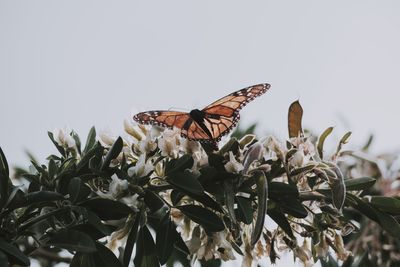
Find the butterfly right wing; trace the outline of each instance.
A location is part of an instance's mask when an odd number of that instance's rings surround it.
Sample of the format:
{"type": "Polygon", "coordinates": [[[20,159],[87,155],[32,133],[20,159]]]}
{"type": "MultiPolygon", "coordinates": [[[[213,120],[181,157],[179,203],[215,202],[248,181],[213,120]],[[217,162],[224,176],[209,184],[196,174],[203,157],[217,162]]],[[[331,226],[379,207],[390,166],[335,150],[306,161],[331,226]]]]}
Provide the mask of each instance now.
{"type": "Polygon", "coordinates": [[[182,129],[190,118],[191,121],[189,113],[184,112],[172,111],[147,111],[136,114],[133,118],[135,121],[141,124],[147,124],[160,126],[168,128],[178,127],[176,128],[182,129]]]}

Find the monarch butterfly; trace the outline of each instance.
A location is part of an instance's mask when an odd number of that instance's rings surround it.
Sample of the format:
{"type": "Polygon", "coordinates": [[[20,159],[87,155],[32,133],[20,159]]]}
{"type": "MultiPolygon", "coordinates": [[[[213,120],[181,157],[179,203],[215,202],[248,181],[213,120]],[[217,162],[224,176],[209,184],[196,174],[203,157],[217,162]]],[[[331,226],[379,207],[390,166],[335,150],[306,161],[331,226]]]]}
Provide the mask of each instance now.
{"type": "Polygon", "coordinates": [[[156,125],[169,128],[175,127],[181,129],[181,136],[190,140],[211,143],[215,149],[222,136],[229,133],[237,124],[240,118],[239,111],[248,103],[266,92],[271,86],[265,83],[251,86],[232,93],[212,103],[201,110],[197,109],[193,109],[189,113],[174,111],[147,111],[136,114],[133,118],[137,123],[156,125]]]}

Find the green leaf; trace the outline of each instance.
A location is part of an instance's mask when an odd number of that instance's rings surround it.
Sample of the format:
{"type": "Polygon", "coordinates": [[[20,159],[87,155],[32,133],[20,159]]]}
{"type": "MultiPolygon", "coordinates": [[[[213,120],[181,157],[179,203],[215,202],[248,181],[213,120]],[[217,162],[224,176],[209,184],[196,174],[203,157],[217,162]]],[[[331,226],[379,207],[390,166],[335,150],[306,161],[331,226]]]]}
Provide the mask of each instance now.
{"type": "Polygon", "coordinates": [[[122,265],[116,257],[113,252],[112,252],[107,248],[103,245],[97,242],[95,244],[97,251],[92,253],[84,253],[80,252],[76,253],[71,262],[70,267],[122,267],[122,265]]]}
{"type": "Polygon", "coordinates": [[[237,196],[236,199],[236,201],[238,205],[237,214],[239,216],[237,216],[239,220],[246,224],[251,224],[253,221],[253,211],[252,206],[251,199],[245,198],[246,197],[237,196]]]}
{"type": "Polygon", "coordinates": [[[258,203],[257,216],[254,228],[251,237],[251,246],[254,247],[254,246],[258,241],[262,233],[264,226],[265,217],[267,209],[268,187],[267,181],[266,177],[264,173],[260,171],[256,171],[254,178],[256,182],[257,199],[258,203]]]}
{"type": "Polygon", "coordinates": [[[0,149],[0,209],[5,205],[9,196],[8,192],[9,188],[9,186],[11,183],[9,176],[9,169],[7,161],[5,156],[1,148],[0,149]]]}
{"type": "Polygon", "coordinates": [[[87,196],[91,193],[91,189],[86,185],[83,182],[79,177],[75,177],[71,179],[68,186],[68,191],[70,196],[70,200],[72,203],[76,203],[81,201],[87,198],[87,196]]]}
{"type": "Polygon", "coordinates": [[[138,236],[137,242],[136,255],[134,261],[134,266],[137,267],[153,267],[160,266],[159,262],[158,262],[155,244],[150,232],[147,226],[143,226],[140,230],[138,236]]]}
{"type": "Polygon", "coordinates": [[[166,162],[165,172],[167,176],[171,176],[171,174],[178,172],[182,172],[186,170],[186,169],[190,169],[193,165],[194,161],[191,155],[187,154],[186,154],[181,157],[177,159],[173,159],[169,161],[166,162]]]}
{"type": "Polygon", "coordinates": [[[80,205],[85,207],[97,214],[102,220],[118,220],[126,217],[131,213],[133,212],[131,208],[124,204],[123,203],[108,199],[99,198],[95,198],[86,201],[80,204],[80,205]]]}
{"type": "Polygon", "coordinates": [[[89,165],[90,160],[95,156],[98,155],[98,158],[100,158],[103,153],[104,149],[99,143],[95,143],[89,150],[84,153],[81,159],[78,163],[77,165],[77,169],[78,171],[89,165]]]}
{"type": "Polygon", "coordinates": [[[78,134],[74,131],[72,131],[71,135],[75,142],[78,153],[80,155],[82,154],[81,149],[81,142],[78,134]]]}
{"type": "Polygon", "coordinates": [[[133,249],[134,245],[136,242],[138,231],[139,225],[143,211],[141,211],[137,213],[133,224],[128,235],[127,241],[125,246],[123,258],[123,265],[124,267],[128,267],[130,263],[133,249]]]}
{"type": "Polygon", "coordinates": [[[18,248],[5,241],[4,239],[0,238],[0,251],[3,251],[8,257],[10,263],[13,264],[13,263],[24,266],[28,266],[30,265],[30,261],[28,257],[23,254],[18,248]]]}
{"type": "Polygon", "coordinates": [[[53,180],[55,178],[58,171],[58,167],[56,163],[53,159],[50,159],[49,161],[48,168],[48,172],[50,180],[53,180]]]}
{"type": "Polygon", "coordinates": [[[347,143],[348,143],[348,141],[352,133],[353,132],[347,132],[341,139],[339,143],[336,151],[336,155],[338,155],[341,150],[343,145],[347,143]]]}
{"type": "Polygon", "coordinates": [[[103,224],[99,217],[95,213],[88,210],[86,211],[87,215],[86,216],[89,224],[96,228],[99,231],[105,235],[110,235],[112,232],[109,227],[108,225],[103,224]]]}
{"type": "Polygon", "coordinates": [[[222,212],[222,209],[219,203],[215,201],[215,200],[205,193],[201,194],[202,195],[192,194],[188,192],[185,192],[186,194],[187,195],[193,199],[201,203],[207,207],[219,212],[222,212]]]}
{"type": "Polygon", "coordinates": [[[279,199],[285,198],[289,197],[298,198],[299,194],[297,187],[295,185],[289,184],[282,182],[270,182],[269,185],[269,192],[270,198],[279,199]]]}
{"type": "Polygon", "coordinates": [[[223,221],[214,213],[211,211],[202,207],[194,205],[186,205],[182,206],[177,206],[176,208],[180,209],[183,214],[193,221],[199,224],[208,232],[218,232],[224,230],[225,228],[223,221]]]}
{"type": "Polygon", "coordinates": [[[182,172],[175,172],[175,171],[172,173],[167,177],[167,181],[172,185],[179,189],[183,190],[186,192],[188,192],[199,195],[203,193],[204,189],[198,180],[198,175],[189,170],[185,170],[182,172]]]}
{"type": "Polygon", "coordinates": [[[59,248],[63,248],[68,250],[87,253],[94,252],[97,250],[94,242],[90,236],[82,232],[73,230],[62,229],[50,238],[46,245],[54,246],[59,248]]]}
{"type": "Polygon", "coordinates": [[[64,158],[66,156],[66,152],[64,148],[57,143],[54,138],[54,134],[52,132],[48,132],[48,135],[52,142],[56,147],[57,149],[64,158]]]}
{"type": "Polygon", "coordinates": [[[174,247],[178,250],[186,255],[189,255],[190,253],[190,252],[186,244],[183,240],[181,234],[176,231],[176,233],[174,247]]]}
{"type": "Polygon", "coordinates": [[[9,177],[9,169],[7,161],[5,156],[0,146],[0,174],[2,174],[7,177],[9,177]]]}
{"type": "Polygon", "coordinates": [[[118,259],[113,252],[103,245],[96,241],[95,245],[97,250],[97,252],[93,253],[92,254],[94,261],[96,267],[122,267],[121,263],[118,259]]]}
{"type": "Polygon", "coordinates": [[[376,180],[375,178],[369,177],[361,177],[363,178],[358,178],[348,179],[344,180],[344,181],[347,191],[360,190],[365,190],[371,187],[375,184],[376,180]]]}
{"type": "Polygon", "coordinates": [[[392,216],[378,210],[368,203],[363,200],[352,194],[348,193],[347,198],[349,202],[355,209],[359,210],[362,214],[379,223],[382,228],[391,235],[396,238],[400,238],[400,225],[392,216]]]}
{"type": "Polygon", "coordinates": [[[101,167],[102,170],[108,168],[112,160],[118,157],[118,156],[122,150],[123,146],[123,141],[121,137],[118,137],[106,155],[102,164],[101,167]]]}
{"type": "Polygon", "coordinates": [[[36,191],[38,192],[34,192],[26,194],[25,195],[17,192],[16,197],[10,204],[9,207],[14,209],[34,204],[34,203],[49,202],[61,200],[64,200],[64,196],[61,194],[56,192],[50,191],[36,191]]]}
{"type": "Polygon", "coordinates": [[[342,179],[335,179],[332,184],[331,186],[332,190],[332,198],[334,207],[338,210],[341,211],[342,208],[345,201],[346,192],[346,188],[342,179]]]}
{"type": "Polygon", "coordinates": [[[86,253],[81,253],[79,252],[75,254],[75,255],[72,259],[71,264],[70,262],[70,267],[97,267],[94,261],[92,254],[86,253]]]}
{"type": "Polygon", "coordinates": [[[392,197],[376,196],[372,196],[371,198],[370,196],[370,201],[371,205],[385,212],[386,212],[394,214],[400,214],[400,200],[396,198],[392,197]]]}
{"type": "Polygon", "coordinates": [[[307,211],[298,199],[294,198],[284,198],[286,199],[281,199],[279,203],[278,204],[281,208],[282,212],[286,213],[297,218],[304,218],[308,216],[308,212],[307,211]]]}
{"type": "Polygon", "coordinates": [[[225,180],[224,179],[223,184],[225,199],[225,204],[228,210],[229,216],[232,223],[235,227],[237,225],[237,221],[234,208],[235,200],[235,194],[233,190],[233,185],[231,180],[225,180]]]}
{"type": "Polygon", "coordinates": [[[267,213],[271,218],[273,220],[277,223],[279,227],[281,227],[286,234],[293,239],[294,239],[294,235],[293,234],[292,229],[286,217],[283,213],[276,209],[269,209],[268,208],[267,213]]]}
{"type": "Polygon", "coordinates": [[[92,127],[89,132],[88,135],[86,142],[85,147],[83,151],[83,154],[85,154],[90,150],[93,148],[96,143],[96,132],[95,127],[92,127]]]}
{"type": "Polygon", "coordinates": [[[169,258],[172,253],[174,247],[170,244],[174,244],[175,242],[176,237],[178,233],[177,233],[175,224],[171,221],[169,215],[170,217],[169,211],[163,218],[160,222],[156,234],[156,242],[157,254],[161,265],[163,265],[167,262],[169,258]]]}
{"type": "Polygon", "coordinates": [[[151,213],[154,213],[158,211],[165,206],[165,204],[164,202],[156,193],[146,189],[145,191],[144,200],[144,201],[146,205],[150,210],[151,213]]]}
{"type": "Polygon", "coordinates": [[[346,193],[346,187],[344,183],[344,180],[343,175],[341,171],[338,166],[333,166],[333,170],[335,173],[337,177],[337,179],[333,179],[333,181],[331,185],[332,192],[332,196],[333,204],[337,210],[341,211],[345,201],[346,193]]]}
{"type": "Polygon", "coordinates": [[[332,133],[333,129],[333,127],[329,127],[323,132],[319,138],[318,142],[317,147],[318,154],[321,160],[323,160],[323,151],[325,139],[332,133]]]}
{"type": "Polygon", "coordinates": [[[0,250],[0,266],[5,267],[9,267],[9,263],[7,255],[0,250]]]}

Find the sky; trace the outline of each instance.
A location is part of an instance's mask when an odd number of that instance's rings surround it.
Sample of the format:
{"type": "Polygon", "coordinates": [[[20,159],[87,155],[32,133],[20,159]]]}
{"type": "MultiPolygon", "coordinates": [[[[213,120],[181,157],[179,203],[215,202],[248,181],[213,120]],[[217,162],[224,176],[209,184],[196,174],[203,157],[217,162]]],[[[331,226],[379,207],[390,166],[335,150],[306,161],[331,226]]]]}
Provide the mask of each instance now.
{"type": "Polygon", "coordinates": [[[287,138],[287,110],[291,102],[299,99],[304,109],[303,125],[319,134],[329,126],[336,126],[332,139],[337,141],[345,132],[352,131],[353,135],[349,147],[360,147],[372,132],[375,136],[374,152],[393,151],[400,148],[398,136],[400,125],[398,120],[400,92],[400,1],[343,0],[333,1],[248,1],[220,0],[186,1],[182,0],[156,1],[61,1],[39,0],[33,1],[1,0],[0,5],[0,145],[12,165],[27,165],[29,161],[25,154],[26,149],[42,160],[55,150],[47,136],[47,131],[66,126],[77,131],[84,138],[93,124],[99,130],[107,129],[118,135],[123,132],[123,119],[131,119],[135,112],[156,109],[176,109],[186,111],[202,107],[227,94],[250,85],[267,82],[271,84],[270,91],[246,107],[241,113],[243,126],[258,121],[260,134],[273,134],[282,139],[287,138]]]}

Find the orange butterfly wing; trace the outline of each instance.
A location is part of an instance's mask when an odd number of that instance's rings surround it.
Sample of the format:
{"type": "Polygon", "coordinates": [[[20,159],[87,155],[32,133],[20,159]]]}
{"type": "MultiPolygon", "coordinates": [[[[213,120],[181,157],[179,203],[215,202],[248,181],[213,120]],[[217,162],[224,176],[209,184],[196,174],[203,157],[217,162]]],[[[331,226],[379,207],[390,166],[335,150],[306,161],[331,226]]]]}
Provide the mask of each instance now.
{"type": "Polygon", "coordinates": [[[141,124],[147,124],[156,125],[164,127],[171,128],[176,127],[182,129],[184,125],[190,117],[188,113],[183,112],[171,111],[146,111],[148,112],[143,112],[136,114],[133,118],[135,121],[141,124]]]}
{"type": "Polygon", "coordinates": [[[252,86],[236,91],[218,100],[207,106],[202,110],[205,114],[205,119],[204,123],[207,128],[212,134],[213,140],[219,141],[223,135],[225,135],[230,132],[232,128],[236,126],[240,118],[239,111],[248,103],[253,100],[257,97],[267,92],[270,87],[270,84],[260,84],[252,86]]]}

